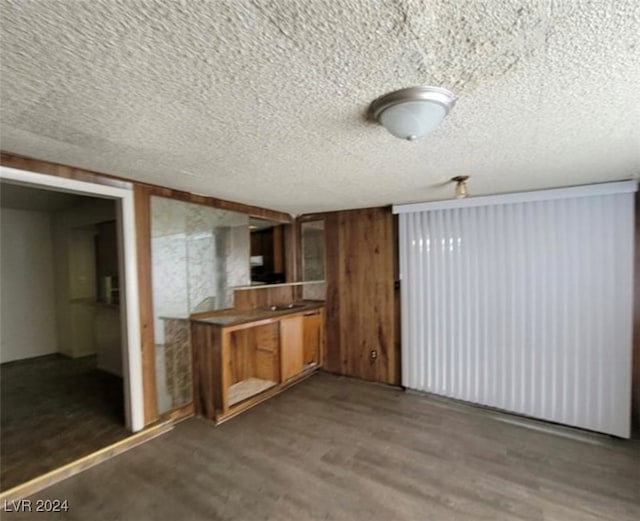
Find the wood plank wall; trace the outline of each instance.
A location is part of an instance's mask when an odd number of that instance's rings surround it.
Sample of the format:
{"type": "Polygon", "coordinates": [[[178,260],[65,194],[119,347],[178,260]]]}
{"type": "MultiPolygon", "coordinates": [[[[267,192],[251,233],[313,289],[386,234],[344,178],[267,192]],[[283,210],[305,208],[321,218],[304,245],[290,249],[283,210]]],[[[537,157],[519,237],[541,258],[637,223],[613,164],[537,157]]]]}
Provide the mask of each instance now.
{"type": "Polygon", "coordinates": [[[151,232],[150,193],[148,187],[137,185],[134,188],[134,193],[136,220],[136,235],[140,318],[142,361],[145,424],[151,423],[158,418],[158,409],[156,371],[156,354],[154,328],[151,259],[151,232]]]}
{"type": "Polygon", "coordinates": [[[254,289],[234,290],[234,308],[238,310],[248,310],[267,307],[273,305],[294,303],[302,299],[302,286],[284,286],[277,285],[273,286],[259,286],[254,289]]]}
{"type": "Polygon", "coordinates": [[[393,215],[388,207],[325,213],[326,253],[326,278],[327,284],[326,315],[326,367],[328,371],[372,381],[400,385],[400,347],[396,333],[398,327],[394,283],[397,267],[397,249],[393,215]]]}
{"type": "Polygon", "coordinates": [[[635,201],[635,230],[634,289],[633,334],[632,391],[632,435],[637,438],[640,438],[640,192],[637,191],[635,201]]]}
{"type": "Polygon", "coordinates": [[[210,385],[212,381],[218,382],[222,379],[221,370],[221,332],[220,328],[197,322],[191,322],[191,332],[192,342],[200,346],[200,350],[193,350],[192,362],[193,366],[193,379],[194,409],[196,413],[207,418],[214,418],[217,410],[223,409],[222,396],[216,392],[217,386],[210,385]]]}
{"type": "Polygon", "coordinates": [[[283,237],[285,256],[284,262],[285,266],[285,270],[286,282],[294,282],[298,281],[298,268],[299,264],[298,259],[300,252],[298,246],[299,228],[299,224],[297,220],[294,220],[294,222],[283,225],[283,237]]]}

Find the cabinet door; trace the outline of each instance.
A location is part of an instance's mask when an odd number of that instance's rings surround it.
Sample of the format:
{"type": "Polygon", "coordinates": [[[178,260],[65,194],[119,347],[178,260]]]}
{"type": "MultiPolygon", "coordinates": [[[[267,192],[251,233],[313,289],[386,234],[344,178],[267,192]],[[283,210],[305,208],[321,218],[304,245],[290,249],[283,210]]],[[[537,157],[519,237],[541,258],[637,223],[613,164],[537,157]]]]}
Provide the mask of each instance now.
{"type": "Polygon", "coordinates": [[[316,313],[305,315],[303,321],[303,363],[305,366],[311,364],[320,364],[320,354],[322,327],[322,317],[320,311],[316,312],[316,313]]]}
{"type": "Polygon", "coordinates": [[[303,367],[303,316],[294,316],[296,317],[283,318],[280,322],[281,372],[281,377],[283,382],[295,376],[301,372],[303,367]]]}
{"type": "Polygon", "coordinates": [[[255,376],[261,379],[276,382],[280,382],[279,343],[279,328],[277,323],[273,323],[249,329],[253,332],[253,341],[255,352],[255,376]]]}

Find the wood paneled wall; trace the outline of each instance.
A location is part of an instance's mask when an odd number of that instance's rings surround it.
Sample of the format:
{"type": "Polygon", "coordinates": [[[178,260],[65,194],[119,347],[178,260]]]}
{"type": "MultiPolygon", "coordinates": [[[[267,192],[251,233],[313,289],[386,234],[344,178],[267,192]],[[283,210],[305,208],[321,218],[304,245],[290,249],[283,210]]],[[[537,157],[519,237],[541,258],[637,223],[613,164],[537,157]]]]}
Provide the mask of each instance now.
{"type": "Polygon", "coordinates": [[[258,286],[254,289],[234,290],[234,308],[238,310],[248,310],[260,308],[264,308],[271,305],[286,304],[297,302],[302,299],[302,286],[297,285],[293,286],[287,286],[275,285],[271,286],[268,285],[264,286],[258,286]]]}
{"type": "Polygon", "coordinates": [[[214,418],[217,411],[223,409],[223,397],[215,391],[219,387],[210,383],[222,381],[221,367],[222,354],[221,349],[222,342],[220,328],[197,322],[191,322],[191,331],[192,345],[197,345],[201,348],[192,351],[193,375],[194,409],[197,414],[209,418],[214,418]]]}
{"type": "Polygon", "coordinates": [[[139,298],[143,379],[144,407],[145,422],[150,423],[158,419],[158,407],[156,373],[156,354],[154,328],[152,284],[151,259],[151,228],[150,191],[148,187],[137,184],[134,188],[134,193],[136,220],[136,232],[139,298]]]}
{"type": "Polygon", "coordinates": [[[640,438],[640,192],[637,192],[635,202],[635,232],[634,293],[633,331],[632,376],[632,435],[637,438],[640,438]]]}
{"type": "Polygon", "coordinates": [[[368,209],[325,213],[327,298],[326,303],[326,367],[328,371],[372,381],[396,384],[400,384],[400,350],[397,317],[397,299],[395,295],[394,283],[397,272],[397,246],[394,219],[390,208],[374,208],[368,209]]]}
{"type": "Polygon", "coordinates": [[[298,281],[299,254],[300,254],[298,246],[299,230],[299,222],[295,220],[293,221],[295,222],[283,225],[283,237],[285,256],[284,262],[285,270],[286,282],[294,282],[298,281]]]}

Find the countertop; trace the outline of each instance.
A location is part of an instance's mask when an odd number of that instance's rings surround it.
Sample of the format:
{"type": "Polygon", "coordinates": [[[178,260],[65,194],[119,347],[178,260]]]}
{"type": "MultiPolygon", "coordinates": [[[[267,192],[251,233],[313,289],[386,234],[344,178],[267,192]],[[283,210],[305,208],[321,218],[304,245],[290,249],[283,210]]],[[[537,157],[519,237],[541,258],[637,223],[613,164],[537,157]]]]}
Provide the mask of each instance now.
{"type": "Polygon", "coordinates": [[[230,288],[236,291],[270,289],[284,287],[292,287],[309,285],[325,283],[325,280],[314,280],[312,281],[292,282],[273,284],[264,284],[237,286],[230,288]]]}
{"type": "Polygon", "coordinates": [[[271,310],[267,308],[248,310],[243,311],[232,309],[215,312],[215,315],[203,317],[191,317],[191,321],[201,323],[224,327],[233,326],[273,318],[324,308],[324,302],[314,301],[308,301],[302,306],[289,309],[275,310],[271,310]]]}

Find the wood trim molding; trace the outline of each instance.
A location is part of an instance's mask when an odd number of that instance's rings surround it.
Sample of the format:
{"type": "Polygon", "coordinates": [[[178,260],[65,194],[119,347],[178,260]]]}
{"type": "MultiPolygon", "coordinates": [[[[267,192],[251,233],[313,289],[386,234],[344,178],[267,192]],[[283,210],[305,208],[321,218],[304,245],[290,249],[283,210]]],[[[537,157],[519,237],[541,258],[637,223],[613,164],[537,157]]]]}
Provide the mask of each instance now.
{"type": "Polygon", "coordinates": [[[143,383],[145,424],[150,424],[158,419],[157,389],[156,382],[156,366],[153,309],[151,248],[151,224],[149,187],[137,185],[134,188],[134,197],[135,205],[139,295],[143,383]]]}
{"type": "Polygon", "coordinates": [[[113,175],[96,172],[84,169],[47,161],[22,156],[4,151],[0,151],[0,164],[7,167],[60,177],[98,184],[107,185],[120,188],[130,189],[132,185],[130,181],[113,175]]]}
{"type": "Polygon", "coordinates": [[[345,216],[362,214],[362,212],[384,210],[392,211],[392,204],[380,207],[371,207],[339,210],[333,211],[310,213],[301,214],[296,217],[296,219],[299,223],[320,220],[331,216],[340,214],[345,216]]]}
{"type": "Polygon", "coordinates": [[[8,503],[25,498],[68,478],[144,443],[168,432],[173,429],[173,422],[165,422],[148,428],[81,458],[17,486],[0,493],[0,511],[3,511],[8,503]]]}
{"type": "Polygon", "coordinates": [[[150,190],[150,194],[177,199],[198,204],[206,205],[247,214],[251,216],[287,223],[293,222],[293,217],[287,213],[203,195],[198,195],[187,192],[138,181],[111,174],[102,173],[71,166],[23,156],[0,150],[0,164],[13,168],[89,182],[123,188],[130,188],[134,185],[143,186],[150,190]]]}
{"type": "Polygon", "coordinates": [[[294,262],[298,280],[302,282],[314,282],[312,281],[304,281],[303,260],[303,248],[302,225],[306,223],[322,221],[324,226],[325,238],[325,278],[326,280],[327,252],[327,246],[328,242],[327,235],[327,220],[334,214],[343,213],[345,212],[325,212],[321,213],[308,214],[297,217],[294,224],[294,229],[296,245],[295,251],[294,262]]]}
{"type": "Polygon", "coordinates": [[[633,316],[632,365],[632,410],[631,427],[632,437],[636,438],[640,438],[640,192],[636,192],[635,199],[635,247],[634,270],[634,293],[633,316]]]}
{"type": "Polygon", "coordinates": [[[144,183],[136,183],[146,185],[150,191],[150,195],[158,196],[180,200],[186,202],[211,206],[222,209],[247,214],[252,217],[256,217],[286,223],[293,222],[293,217],[289,214],[282,212],[243,204],[220,199],[208,196],[194,194],[179,190],[152,185],[144,183]]]}
{"type": "Polygon", "coordinates": [[[283,232],[284,225],[272,227],[273,233],[272,241],[273,247],[273,271],[277,273],[281,273],[285,271],[285,264],[284,259],[285,255],[284,246],[284,230],[283,232]]]}
{"type": "Polygon", "coordinates": [[[163,422],[167,421],[174,422],[178,422],[194,416],[194,403],[192,402],[187,403],[187,404],[168,411],[159,415],[159,421],[163,422]]]}
{"type": "Polygon", "coordinates": [[[395,363],[393,371],[393,380],[396,384],[400,385],[402,381],[401,367],[402,361],[401,355],[402,351],[401,334],[401,308],[400,277],[399,246],[399,220],[398,215],[393,215],[393,258],[392,262],[393,266],[393,311],[394,315],[393,319],[395,363]]]}
{"type": "Polygon", "coordinates": [[[287,282],[295,282],[302,281],[301,260],[301,231],[300,222],[297,218],[292,224],[287,227],[287,242],[289,247],[287,259],[287,282]],[[289,278],[289,272],[292,274],[289,278]]]}

